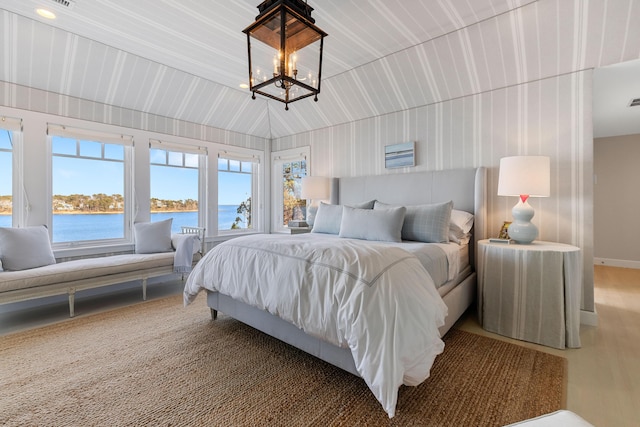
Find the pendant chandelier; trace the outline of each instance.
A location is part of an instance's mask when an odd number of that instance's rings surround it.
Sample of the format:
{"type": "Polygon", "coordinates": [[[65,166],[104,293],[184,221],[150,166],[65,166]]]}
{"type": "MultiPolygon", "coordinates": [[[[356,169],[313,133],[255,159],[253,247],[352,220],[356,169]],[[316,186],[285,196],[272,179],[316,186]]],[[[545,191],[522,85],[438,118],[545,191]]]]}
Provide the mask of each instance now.
{"type": "Polygon", "coordinates": [[[249,87],[252,93],[252,98],[256,99],[256,93],[284,103],[287,111],[289,103],[312,96],[316,102],[320,88],[323,47],[323,39],[328,35],[315,25],[315,21],[311,16],[312,8],[301,0],[265,0],[258,7],[259,13],[254,23],[242,31],[247,34],[249,77],[249,87]]]}

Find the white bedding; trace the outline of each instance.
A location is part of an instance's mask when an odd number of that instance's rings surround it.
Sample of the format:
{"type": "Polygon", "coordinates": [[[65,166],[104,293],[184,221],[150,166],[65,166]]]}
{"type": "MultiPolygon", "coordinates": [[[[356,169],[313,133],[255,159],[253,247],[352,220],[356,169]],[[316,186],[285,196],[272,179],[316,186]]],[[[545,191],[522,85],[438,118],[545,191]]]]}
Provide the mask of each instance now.
{"type": "Polygon", "coordinates": [[[390,417],[394,417],[398,389],[402,384],[415,386],[427,379],[435,357],[442,352],[444,345],[437,329],[444,324],[447,308],[438,293],[431,277],[415,256],[397,246],[321,235],[306,236],[255,235],[230,240],[215,247],[198,263],[189,276],[184,291],[185,304],[191,303],[202,289],[216,291],[276,315],[302,329],[307,333],[339,346],[350,347],[357,370],[390,417]]]}
{"type": "Polygon", "coordinates": [[[468,257],[468,251],[464,251],[467,245],[462,246],[455,243],[426,243],[411,241],[404,241],[400,243],[384,242],[379,243],[401,248],[416,256],[433,278],[436,289],[453,279],[467,266],[468,260],[465,264],[462,260],[465,255],[468,257]]]}

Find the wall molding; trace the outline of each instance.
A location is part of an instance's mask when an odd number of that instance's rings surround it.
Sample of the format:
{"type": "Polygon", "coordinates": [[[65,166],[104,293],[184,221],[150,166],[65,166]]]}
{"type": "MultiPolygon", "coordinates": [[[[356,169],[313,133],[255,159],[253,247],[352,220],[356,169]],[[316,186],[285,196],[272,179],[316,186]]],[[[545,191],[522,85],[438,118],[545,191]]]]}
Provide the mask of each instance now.
{"type": "Polygon", "coordinates": [[[581,310],[580,313],[580,324],[582,325],[598,327],[598,315],[596,311],[591,311],[581,310]]]}
{"type": "Polygon", "coordinates": [[[611,259],[605,258],[600,258],[594,257],[594,265],[599,265],[625,268],[640,269],[640,261],[626,260],[611,259]]]}

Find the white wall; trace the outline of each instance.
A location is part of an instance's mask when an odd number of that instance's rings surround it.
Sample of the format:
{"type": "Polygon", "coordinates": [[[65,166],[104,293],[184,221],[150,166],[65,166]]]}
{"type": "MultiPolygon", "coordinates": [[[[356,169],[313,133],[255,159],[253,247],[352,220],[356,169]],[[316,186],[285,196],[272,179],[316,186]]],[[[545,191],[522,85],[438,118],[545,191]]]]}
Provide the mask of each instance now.
{"type": "Polygon", "coordinates": [[[638,187],[640,182],[640,134],[594,139],[594,252],[596,264],[609,265],[633,268],[640,268],[640,229],[638,222],[640,207],[640,191],[638,187]]]}
{"type": "MultiPolygon", "coordinates": [[[[593,281],[593,163],[592,82],[593,68],[640,58],[640,30],[632,23],[640,14],[640,4],[631,0],[588,1],[578,0],[539,0],[512,11],[447,34],[411,49],[424,63],[410,70],[423,79],[403,78],[407,85],[398,92],[365,84],[370,81],[366,67],[354,71],[362,85],[355,85],[345,75],[344,86],[334,92],[355,99],[354,89],[366,89],[399,102],[414,98],[413,91],[425,91],[431,97],[424,97],[424,106],[410,105],[402,111],[276,139],[272,144],[273,150],[311,145],[313,173],[328,175],[347,176],[480,166],[489,166],[489,221],[495,235],[503,220],[509,219],[514,200],[496,195],[499,158],[512,155],[546,155],[551,157],[552,186],[550,198],[531,200],[536,213],[533,222],[539,226],[541,239],[572,244],[581,248],[583,256],[583,277],[582,310],[595,311],[593,281]],[[403,171],[384,171],[382,159],[383,145],[416,140],[417,166],[403,171]]],[[[405,75],[401,69],[395,75],[405,75]]]]}
{"type": "Polygon", "coordinates": [[[275,150],[311,145],[311,164],[315,175],[333,176],[337,177],[485,166],[489,168],[489,225],[491,234],[497,235],[502,222],[511,218],[511,210],[517,199],[497,196],[498,165],[501,157],[513,155],[545,155],[551,157],[551,197],[530,201],[536,212],[533,222],[541,229],[539,239],[573,244],[581,248],[585,262],[584,276],[583,309],[593,311],[593,292],[592,187],[591,182],[593,158],[590,115],[591,71],[583,71],[438,103],[401,112],[275,140],[271,148],[275,150]],[[406,141],[416,141],[416,168],[385,170],[383,159],[384,146],[406,141]]]}

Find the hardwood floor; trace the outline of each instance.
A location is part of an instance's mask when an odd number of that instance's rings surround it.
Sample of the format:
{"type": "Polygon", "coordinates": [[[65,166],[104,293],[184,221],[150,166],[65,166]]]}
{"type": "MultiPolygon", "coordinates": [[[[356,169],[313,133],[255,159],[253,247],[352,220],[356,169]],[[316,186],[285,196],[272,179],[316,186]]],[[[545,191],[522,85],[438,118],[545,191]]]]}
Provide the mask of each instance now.
{"type": "Polygon", "coordinates": [[[597,427],[615,426],[620,427],[632,427],[640,426],[640,270],[600,266],[595,266],[594,275],[596,308],[599,323],[597,327],[581,325],[581,349],[558,350],[534,344],[514,340],[484,331],[479,325],[474,313],[468,312],[456,327],[464,330],[519,344],[531,348],[565,357],[568,361],[568,374],[567,408],[597,427]]]}
{"type": "MultiPolygon", "coordinates": [[[[568,361],[568,372],[567,409],[573,411],[597,427],[617,426],[615,427],[640,426],[640,270],[595,266],[595,297],[599,323],[598,327],[581,326],[582,349],[558,350],[534,344],[514,340],[484,331],[478,324],[474,309],[467,312],[455,327],[460,329],[506,341],[565,357],[568,361]]],[[[61,321],[70,321],[65,300],[52,305],[16,311],[6,311],[0,305],[0,335],[19,331],[61,321]]],[[[76,305],[77,317],[84,316],[126,305],[141,303],[140,287],[132,287],[112,294],[77,300],[76,305]]],[[[178,280],[149,286],[148,298],[153,299],[168,295],[181,293],[183,284],[178,280]]]]}

